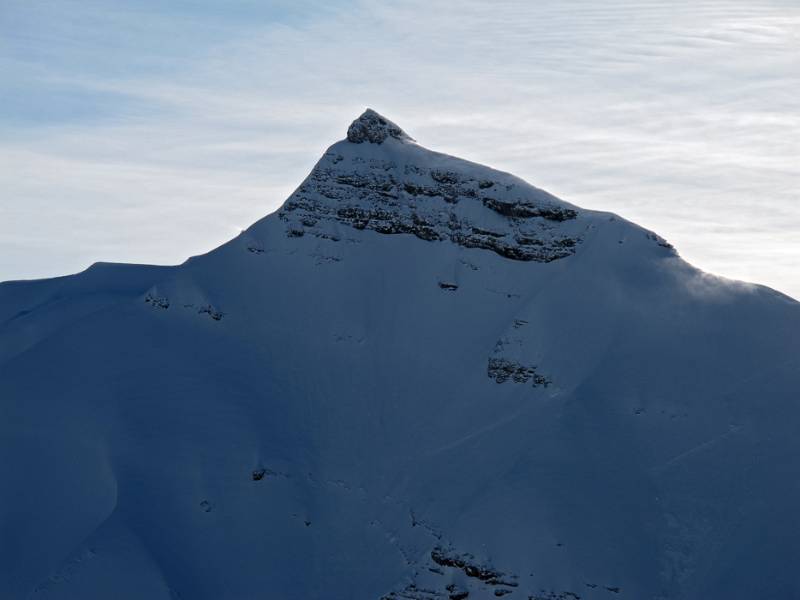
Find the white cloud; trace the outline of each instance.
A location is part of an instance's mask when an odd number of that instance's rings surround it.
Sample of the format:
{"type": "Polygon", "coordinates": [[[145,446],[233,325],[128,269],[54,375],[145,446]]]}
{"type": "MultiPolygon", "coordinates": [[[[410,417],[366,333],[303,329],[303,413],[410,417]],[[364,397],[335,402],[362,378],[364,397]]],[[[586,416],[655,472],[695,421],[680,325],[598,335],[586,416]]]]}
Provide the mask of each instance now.
{"type": "MultiPolygon", "coordinates": [[[[288,192],[298,184],[327,145],[342,137],[349,122],[367,105],[386,113],[425,145],[508,170],[580,206],[612,210],[659,232],[696,266],[722,275],[766,284],[800,298],[800,116],[800,7],[789,2],[657,1],[425,2],[414,0],[395,3],[362,2],[294,10],[290,19],[279,13],[218,21],[209,15],[153,14],[72,7],[71,26],[57,28],[58,35],[18,35],[9,64],[15,74],[27,69],[41,90],[53,86],[109,99],[100,117],[0,125],[8,134],[1,143],[0,256],[0,278],[55,274],[78,269],[96,260],[177,262],[230,237],[234,224],[243,226],[277,207],[288,192]],[[90,61],[100,42],[112,38],[116,27],[122,38],[112,55],[90,61]],[[27,38],[36,41],[40,50],[26,49],[27,38]]],[[[56,20],[59,12],[40,11],[37,18],[56,20]]]]}

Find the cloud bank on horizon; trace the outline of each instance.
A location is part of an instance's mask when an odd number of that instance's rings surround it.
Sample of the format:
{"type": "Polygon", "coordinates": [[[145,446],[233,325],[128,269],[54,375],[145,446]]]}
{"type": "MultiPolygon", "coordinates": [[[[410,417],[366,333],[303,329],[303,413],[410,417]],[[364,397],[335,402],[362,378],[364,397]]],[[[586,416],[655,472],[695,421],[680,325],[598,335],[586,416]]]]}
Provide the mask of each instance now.
{"type": "Polygon", "coordinates": [[[0,186],[0,280],[52,276],[80,270],[95,261],[175,263],[215,247],[278,206],[302,180],[327,145],[342,138],[350,121],[369,105],[396,121],[423,145],[509,171],[579,206],[614,211],[663,235],[692,263],[715,274],[766,284],[800,299],[800,4],[786,0],[731,1],[561,0],[450,3],[438,0],[323,2],[183,1],[165,4],[150,0],[125,5],[105,0],[9,0],[0,7],[0,186]]]}

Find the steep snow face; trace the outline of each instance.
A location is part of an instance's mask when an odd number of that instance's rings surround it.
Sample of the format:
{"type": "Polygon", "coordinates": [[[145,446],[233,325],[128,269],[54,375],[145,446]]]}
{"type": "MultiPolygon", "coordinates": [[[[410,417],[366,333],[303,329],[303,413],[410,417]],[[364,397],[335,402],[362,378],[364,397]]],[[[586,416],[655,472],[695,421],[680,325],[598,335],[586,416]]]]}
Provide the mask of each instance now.
{"type": "Polygon", "coordinates": [[[800,304],[767,288],[725,281],[690,268],[660,237],[613,215],[578,209],[507,174],[424,149],[390,121],[368,110],[326,154],[282,208],[215,251],[175,267],[98,264],[78,276],[0,285],[0,470],[0,596],[11,598],[293,598],[616,600],[648,598],[691,600],[800,597],[794,565],[800,560],[799,468],[800,304]]]}

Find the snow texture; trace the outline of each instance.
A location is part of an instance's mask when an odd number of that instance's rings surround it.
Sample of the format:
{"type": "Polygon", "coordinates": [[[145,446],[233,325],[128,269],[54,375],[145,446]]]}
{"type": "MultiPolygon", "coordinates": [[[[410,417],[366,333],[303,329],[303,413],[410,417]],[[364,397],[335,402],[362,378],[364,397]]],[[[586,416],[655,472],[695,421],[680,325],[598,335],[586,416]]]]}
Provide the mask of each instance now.
{"type": "Polygon", "coordinates": [[[34,599],[339,599],[678,600],[799,598],[799,520],[800,304],[772,290],[716,278],[687,265],[664,239],[614,215],[577,208],[508,174],[424,149],[386,118],[367,110],[326,153],[285,205],[218,249],[174,267],[98,263],[77,276],[0,284],[0,597],[34,599]]]}

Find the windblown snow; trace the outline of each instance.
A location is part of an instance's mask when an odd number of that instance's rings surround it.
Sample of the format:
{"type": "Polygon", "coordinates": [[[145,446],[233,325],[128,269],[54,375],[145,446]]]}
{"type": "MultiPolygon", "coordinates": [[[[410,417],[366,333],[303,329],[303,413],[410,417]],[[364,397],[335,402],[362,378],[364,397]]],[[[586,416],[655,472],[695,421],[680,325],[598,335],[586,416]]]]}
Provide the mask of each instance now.
{"type": "Polygon", "coordinates": [[[580,209],[503,172],[425,149],[386,117],[368,109],[326,153],[283,206],[225,245],[174,268],[100,263],[75,276],[0,284],[0,597],[12,599],[202,599],[544,600],[683,600],[800,598],[800,440],[800,304],[770,289],[716,278],[687,265],[664,239],[612,214],[580,209]]]}

